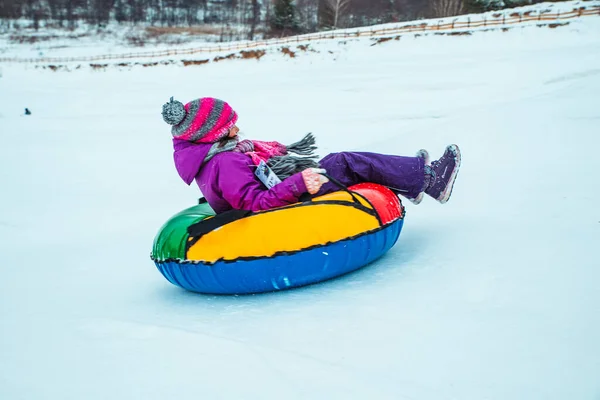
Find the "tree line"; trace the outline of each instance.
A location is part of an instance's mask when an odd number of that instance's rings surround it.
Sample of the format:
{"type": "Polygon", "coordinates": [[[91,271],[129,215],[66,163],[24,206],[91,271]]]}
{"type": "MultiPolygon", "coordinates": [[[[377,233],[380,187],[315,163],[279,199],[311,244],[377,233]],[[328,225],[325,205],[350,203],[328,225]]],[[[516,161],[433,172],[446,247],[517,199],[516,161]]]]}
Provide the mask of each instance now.
{"type": "Polygon", "coordinates": [[[67,28],[73,28],[81,21],[100,26],[113,22],[175,27],[192,26],[207,24],[224,24],[244,28],[248,39],[253,40],[259,31],[265,36],[277,36],[353,27],[426,18],[446,17],[474,12],[481,12],[541,2],[544,0],[23,0],[0,0],[0,20],[29,19],[37,29],[41,22],[51,22],[67,28]]]}

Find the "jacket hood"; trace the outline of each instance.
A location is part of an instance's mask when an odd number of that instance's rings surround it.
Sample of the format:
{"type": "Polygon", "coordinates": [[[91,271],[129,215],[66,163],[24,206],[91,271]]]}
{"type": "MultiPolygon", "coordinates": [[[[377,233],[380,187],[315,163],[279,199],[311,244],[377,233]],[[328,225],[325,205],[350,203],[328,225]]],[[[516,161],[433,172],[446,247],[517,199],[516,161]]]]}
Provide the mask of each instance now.
{"type": "Polygon", "coordinates": [[[192,183],[202,167],[205,159],[212,145],[211,143],[194,143],[184,140],[173,138],[174,156],[174,162],[178,173],[182,180],[188,185],[192,183]]]}

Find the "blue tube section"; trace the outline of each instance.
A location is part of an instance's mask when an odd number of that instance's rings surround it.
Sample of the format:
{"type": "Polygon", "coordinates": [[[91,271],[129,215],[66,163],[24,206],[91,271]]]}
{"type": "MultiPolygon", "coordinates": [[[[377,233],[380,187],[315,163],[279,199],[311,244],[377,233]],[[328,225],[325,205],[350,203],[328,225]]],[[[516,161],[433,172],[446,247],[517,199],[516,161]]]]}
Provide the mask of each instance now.
{"type": "Polygon", "coordinates": [[[298,287],[330,279],[356,270],[379,258],[395,244],[401,232],[404,220],[399,219],[380,230],[351,239],[291,254],[248,260],[239,260],[235,262],[219,262],[209,265],[171,261],[155,263],[161,273],[172,283],[190,291],[214,294],[248,294],[275,291],[298,287]]]}

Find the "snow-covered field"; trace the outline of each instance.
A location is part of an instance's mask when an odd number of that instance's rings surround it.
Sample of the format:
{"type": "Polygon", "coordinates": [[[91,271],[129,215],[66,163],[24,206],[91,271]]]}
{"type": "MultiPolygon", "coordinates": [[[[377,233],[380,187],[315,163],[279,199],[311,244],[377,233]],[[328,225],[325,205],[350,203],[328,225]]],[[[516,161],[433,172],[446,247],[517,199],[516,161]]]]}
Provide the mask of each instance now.
{"type": "Polygon", "coordinates": [[[371,47],[368,39],[332,47],[333,56],[307,53],[302,58],[265,57],[260,60],[237,60],[192,67],[164,67],[52,73],[13,64],[2,65],[0,95],[0,399],[16,399],[458,399],[595,399],[600,399],[600,190],[598,149],[600,144],[600,18],[586,17],[558,29],[536,28],[453,37],[404,38],[371,47]],[[148,258],[153,238],[166,218],[197,201],[198,188],[183,185],[172,164],[169,127],[160,118],[161,105],[171,96],[186,101],[199,96],[217,96],[230,102],[240,115],[240,125],[249,137],[291,142],[310,130],[316,134],[322,151],[359,150],[411,155],[422,146],[437,156],[449,142],[461,145],[464,160],[451,201],[443,206],[427,198],[419,207],[405,201],[408,216],[399,242],[383,259],[351,275],[302,289],[255,296],[221,297],[188,293],[166,282],[148,258]],[[34,115],[22,116],[26,106],[34,115]]]}

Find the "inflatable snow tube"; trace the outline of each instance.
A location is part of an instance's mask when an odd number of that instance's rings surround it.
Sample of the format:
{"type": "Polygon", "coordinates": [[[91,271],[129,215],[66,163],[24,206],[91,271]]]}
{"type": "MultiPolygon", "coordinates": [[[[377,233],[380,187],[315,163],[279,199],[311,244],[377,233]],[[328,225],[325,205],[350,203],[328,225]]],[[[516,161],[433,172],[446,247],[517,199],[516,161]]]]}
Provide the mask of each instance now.
{"type": "Polygon", "coordinates": [[[155,239],[151,256],[158,269],[169,282],[190,291],[215,294],[247,294],[274,291],[307,285],[336,277],[358,269],[377,259],[395,244],[400,234],[404,219],[404,209],[398,197],[386,187],[369,183],[352,186],[348,191],[334,192],[311,200],[267,211],[253,212],[236,210],[216,215],[207,203],[202,203],[176,214],[161,228],[155,239]]]}

